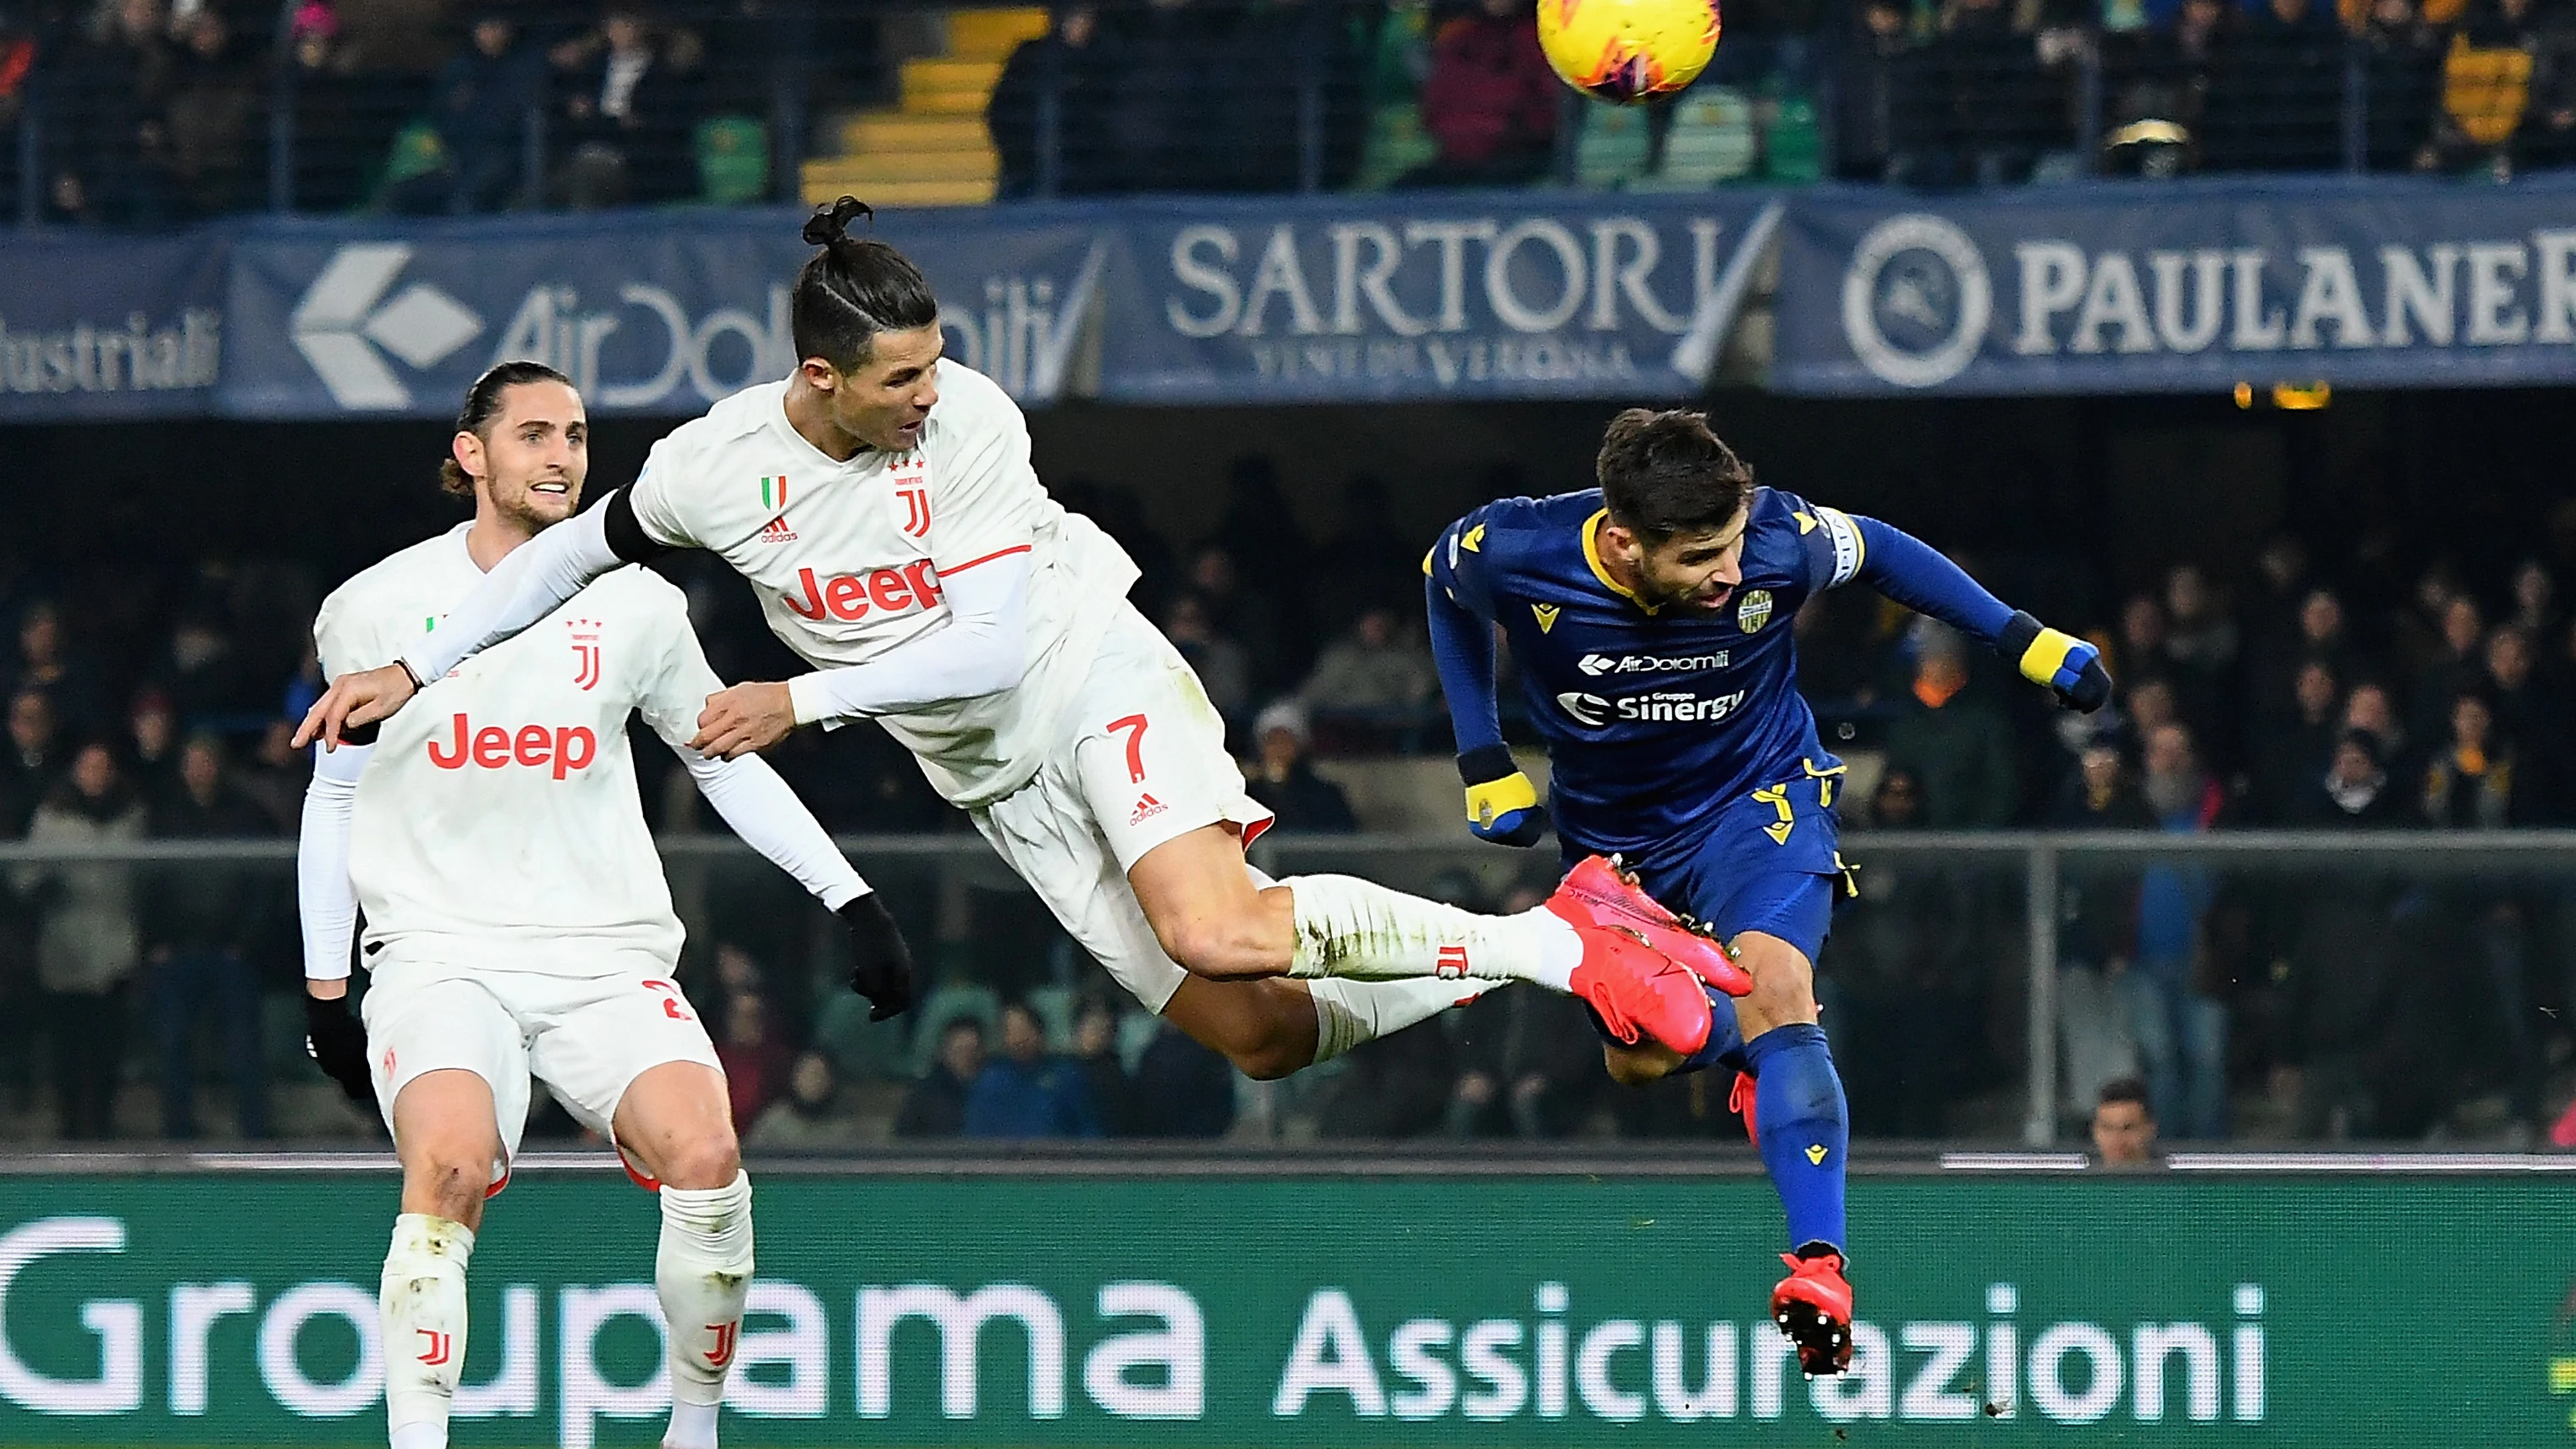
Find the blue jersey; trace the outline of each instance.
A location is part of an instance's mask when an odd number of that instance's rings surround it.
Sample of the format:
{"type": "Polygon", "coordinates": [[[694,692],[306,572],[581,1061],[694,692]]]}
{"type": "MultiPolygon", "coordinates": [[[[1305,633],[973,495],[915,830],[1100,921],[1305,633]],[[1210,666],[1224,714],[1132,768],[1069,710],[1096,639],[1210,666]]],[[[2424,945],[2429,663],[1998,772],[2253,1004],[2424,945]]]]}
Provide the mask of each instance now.
{"type": "Polygon", "coordinates": [[[1781,836],[1796,828],[1786,797],[1773,816],[1754,795],[1792,787],[1809,810],[1834,806],[1841,765],[1820,743],[1813,715],[1797,688],[1792,619],[1810,595],[1860,575],[1868,544],[1852,518],[1765,486],[1753,494],[1741,558],[1742,580],[1720,611],[1651,608],[1613,580],[1601,562],[1597,537],[1607,518],[1599,490],[1496,501],[1468,514],[1442,534],[1426,563],[1433,587],[1476,616],[1503,626],[1535,726],[1548,745],[1552,762],[1551,809],[1562,837],[1583,852],[1620,853],[1641,866],[1671,855],[1735,805],[1781,836]]]}

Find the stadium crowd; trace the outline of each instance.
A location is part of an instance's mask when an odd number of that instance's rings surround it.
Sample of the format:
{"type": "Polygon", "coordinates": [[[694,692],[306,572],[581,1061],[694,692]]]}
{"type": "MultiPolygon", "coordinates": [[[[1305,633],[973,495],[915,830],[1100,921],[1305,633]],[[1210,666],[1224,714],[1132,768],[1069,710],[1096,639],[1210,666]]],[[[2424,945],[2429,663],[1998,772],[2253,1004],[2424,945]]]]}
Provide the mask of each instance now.
{"type": "MultiPolygon", "coordinates": [[[[1917,184],[1988,184],[2069,177],[2094,167],[2142,172],[2342,170],[2356,155],[2371,169],[2508,173],[2576,161],[2576,7],[2563,0],[1753,0],[1727,7],[1727,38],[1697,99],[1655,109],[1636,165],[1590,157],[1586,116],[1545,67],[1529,5],[1509,0],[1068,0],[1006,66],[986,110],[1006,199],[1051,186],[1058,194],[1520,184],[1556,179],[1615,186],[1659,171],[1668,149],[1742,153],[1687,183],[1836,176],[1917,184]]],[[[838,115],[892,97],[914,12],[769,0],[297,0],[15,0],[0,9],[0,198],[27,194],[45,222],[150,227],[269,206],[282,188],[298,211],[420,214],[753,199],[776,192],[771,162],[832,151],[838,115]]]]}
{"type": "MultiPolygon", "coordinates": [[[[2576,821],[2576,636],[2554,556],[2468,575],[2437,556],[2392,593],[2384,562],[2320,558],[2282,536],[2239,578],[2179,562],[2135,592],[2097,599],[2093,624],[2121,686],[2113,708],[2091,718],[2052,713],[1984,652],[1857,589],[1831,593],[1800,616],[1805,687],[1838,748],[1873,767],[1846,809],[1862,869],[1825,952],[1823,990],[1863,1135],[1927,1137],[1974,1129],[1973,1104],[2013,1089],[2025,918],[2020,870],[1869,849],[1913,831],[2030,826],[2193,833],[2245,826],[2479,832],[2576,821]]],[[[2368,870],[2262,874],[2169,863],[2069,870],[2060,915],[2060,1023],[2070,1103],[2137,1073],[2168,1136],[2418,1137],[2469,1131],[2531,1139],[2550,1121],[2576,993],[2576,913],[2565,890],[2499,873],[2431,875],[2382,863],[2368,870]],[[2430,992],[2403,961],[2456,963],[2430,992]]],[[[289,725],[320,685],[304,632],[323,583],[302,563],[206,562],[77,613],[65,606],[80,583],[27,558],[2,561],[0,838],[37,844],[292,836],[309,766],[286,746],[289,725]]],[[[854,1093],[904,1135],[1215,1135],[1235,1120],[1230,1078],[1219,1059],[1140,1018],[1046,925],[936,953],[940,988],[896,1051],[855,1052],[825,1021],[835,991],[756,901],[694,921],[693,990],[720,1031],[739,1116],[756,1143],[819,1145],[852,1137],[854,1093]],[[921,1072],[898,1106],[881,1079],[921,1072]]],[[[41,1136],[195,1136],[201,1085],[223,1085],[240,1135],[274,1131],[266,1083],[297,1066],[293,1028],[269,1023],[299,981],[291,879],[283,870],[35,859],[0,869],[0,1115],[41,1136]]],[[[1386,486],[1354,478],[1339,526],[1305,535],[1268,461],[1239,460],[1216,528],[1183,548],[1160,536],[1133,495],[1076,478],[1058,490],[1117,534],[1145,571],[1136,595],[1193,661],[1229,722],[1253,792],[1279,812],[1281,835],[1351,831],[1358,818],[1337,776],[1358,758],[1411,754],[1444,772],[1448,730],[1419,622],[1419,559],[1384,528],[1386,486]]],[[[1335,1076],[1291,1089],[1319,1132],[1355,1136],[1707,1132],[1724,1123],[1723,1084],[1607,1093],[1580,1008],[1529,991],[1495,993],[1449,1020],[1362,1047],[1335,1076]]],[[[962,825],[878,731],[803,732],[776,754],[781,769],[838,831],[956,830],[962,825]]],[[[718,671],[732,678],[779,672],[752,605],[683,572],[718,671]]],[[[658,744],[637,748],[657,828],[713,829],[658,744]]],[[[1454,871],[1433,892],[1481,908],[1526,906],[1548,885],[1549,861],[1533,857],[1505,900],[1454,871]]],[[[1401,823],[1431,833],[1454,827],[1446,812],[1401,823]]]]}

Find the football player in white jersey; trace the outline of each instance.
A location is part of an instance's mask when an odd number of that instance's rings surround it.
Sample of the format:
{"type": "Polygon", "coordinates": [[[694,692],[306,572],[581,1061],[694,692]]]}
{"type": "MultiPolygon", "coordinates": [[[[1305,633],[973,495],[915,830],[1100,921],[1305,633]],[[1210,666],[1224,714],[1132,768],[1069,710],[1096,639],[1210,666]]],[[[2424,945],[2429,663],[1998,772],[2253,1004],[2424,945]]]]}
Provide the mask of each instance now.
{"type": "Polygon", "coordinates": [[[865,207],[847,197],[807,222],[805,238],[822,249],[799,273],[790,311],[799,369],[782,382],[745,389],[658,443],[638,481],[504,563],[439,631],[378,656],[395,662],[335,679],[298,736],[319,739],[391,714],[459,661],[548,617],[590,577],[677,547],[715,551],[752,583],[775,634],[815,668],[790,682],[736,685],[709,702],[693,745],[728,759],[771,746],[797,726],[873,717],[915,753],[929,778],[1048,904],[1063,926],[1142,1002],[1255,1077],[1278,1077],[1415,1022],[1503,980],[1527,979],[1582,996],[1617,1039],[1690,1050],[1707,1039],[1711,1011],[1700,980],[1740,995],[1750,984],[1719,949],[1609,872],[1586,872],[1542,907],[1513,917],[1478,916],[1343,875],[1270,882],[1247,868],[1245,848],[1271,816],[1247,796],[1215,711],[1180,654],[1126,601],[1136,567],[1090,520],[1062,509],[1037,482],[1020,409],[987,377],[941,357],[943,338],[929,284],[894,247],[845,232],[865,207]]]}
{"type": "MultiPolygon", "coordinates": [[[[674,976],[683,937],[639,803],[625,726],[636,712],[683,755],[700,789],[734,829],[850,923],[862,966],[854,985],[889,1016],[909,1002],[909,961],[889,914],[785,784],[755,755],[724,761],[685,748],[708,697],[721,689],[689,625],[681,591],[644,569],[622,567],[582,587],[556,623],[479,654],[442,682],[430,705],[384,722],[373,740],[320,755],[303,816],[298,871],[312,1054],[354,1098],[383,1112],[403,1168],[401,1203],[381,1284],[392,1449],[441,1449],[466,1345],[465,1273],[486,1197],[505,1184],[537,1078],[586,1126],[609,1138],[662,1209],[656,1280],[667,1321],[672,1409],[668,1449],[716,1449],[716,1418],[753,1268],[751,1199],[712,1042],[674,976]],[[357,908],[367,917],[360,952],[372,976],[361,1023],[346,1007],[357,908]]],[[[504,558],[574,512],[588,467],[582,401],[562,375],[538,363],[506,363],[476,382],[459,417],[445,482],[475,502],[474,520],[372,565],[332,593],[315,623],[317,648],[326,670],[414,646],[504,558]]]]}

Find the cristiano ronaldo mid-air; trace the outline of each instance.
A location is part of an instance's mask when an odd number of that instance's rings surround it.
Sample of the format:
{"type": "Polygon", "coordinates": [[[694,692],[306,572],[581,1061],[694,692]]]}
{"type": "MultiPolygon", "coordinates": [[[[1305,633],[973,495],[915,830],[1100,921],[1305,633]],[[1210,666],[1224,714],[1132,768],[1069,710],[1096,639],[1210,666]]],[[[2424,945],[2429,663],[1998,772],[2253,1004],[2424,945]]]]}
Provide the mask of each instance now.
{"type": "Polygon", "coordinates": [[[1629,410],[1610,422],[1597,460],[1598,487],[1542,499],[1506,498],[1474,510],[1442,533],[1425,562],[1430,634],[1455,731],[1472,832],[1497,844],[1535,845],[1550,814],[1504,744],[1497,714],[1494,627],[1502,628],[1551,763],[1550,806],[1573,878],[1607,874],[1606,856],[1657,900],[1724,940],[1752,983],[1737,1000],[1712,990],[1713,1030],[1695,1052],[1644,1041],[1605,1047],[1610,1074],[1632,1085],[1717,1064],[1737,1073],[1735,1097],[1786,1209],[1791,1275],[1775,1289],[1770,1310],[1810,1375],[1839,1372],[1851,1358],[1852,1290],[1844,1274],[1846,1108],[1813,995],[1813,972],[1837,889],[1846,884],[1834,808],[1845,766],[1822,747],[1810,709],[1797,690],[1792,618],[1811,595],[1855,580],[1988,644],[2067,706],[2090,712],[2107,702],[2112,683],[2094,647],[2006,607],[1945,557],[1900,530],[1762,486],[1697,412],[1629,410]]]}

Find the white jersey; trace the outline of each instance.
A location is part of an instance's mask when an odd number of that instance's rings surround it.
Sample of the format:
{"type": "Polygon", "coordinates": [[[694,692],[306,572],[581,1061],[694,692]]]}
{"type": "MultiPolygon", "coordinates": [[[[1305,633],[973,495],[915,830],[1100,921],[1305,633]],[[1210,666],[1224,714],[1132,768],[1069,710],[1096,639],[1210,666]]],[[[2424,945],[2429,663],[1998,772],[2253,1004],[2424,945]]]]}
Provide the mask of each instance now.
{"type": "MultiPolygon", "coordinates": [[[[592,976],[629,954],[675,963],[684,938],[641,807],[626,733],[629,715],[639,711],[665,741],[692,739],[706,698],[721,688],[688,622],[682,592],[649,571],[627,566],[596,579],[543,623],[473,657],[385,722],[356,789],[349,855],[349,877],[366,918],[364,962],[432,958],[503,969],[592,976]]],[[[486,577],[466,551],[466,523],[395,554],[346,581],[324,603],[314,627],[326,678],[402,654],[486,577]]]]}
{"type": "Polygon", "coordinates": [[[660,542],[718,553],[751,583],[773,632],[802,658],[821,669],[865,664],[949,624],[941,579],[1016,552],[1030,554],[1026,670],[1015,689],[883,715],[882,725],[917,756],[931,782],[951,803],[975,809],[1025,785],[1056,742],[1054,724],[1080,684],[1138,572],[1123,550],[1087,518],[1066,511],[1045,492],[1032,469],[1026,425],[1016,404],[990,379],[953,361],[941,362],[936,402],[914,448],[899,454],[866,449],[847,462],[832,460],[797,433],[784,415],[785,381],[749,388],[657,442],[629,500],[645,533],[660,542]]]}

